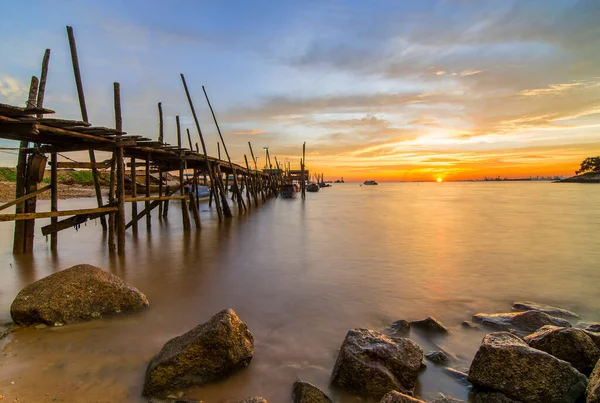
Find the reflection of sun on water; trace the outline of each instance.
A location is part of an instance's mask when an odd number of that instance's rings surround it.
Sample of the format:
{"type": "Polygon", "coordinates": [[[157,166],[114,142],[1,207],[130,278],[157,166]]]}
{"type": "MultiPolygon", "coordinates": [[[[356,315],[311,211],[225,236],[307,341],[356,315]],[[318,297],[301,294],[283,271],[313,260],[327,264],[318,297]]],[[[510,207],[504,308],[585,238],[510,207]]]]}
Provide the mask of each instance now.
{"type": "Polygon", "coordinates": [[[437,183],[440,183],[444,180],[440,177],[439,177],[436,179],[437,183]]]}

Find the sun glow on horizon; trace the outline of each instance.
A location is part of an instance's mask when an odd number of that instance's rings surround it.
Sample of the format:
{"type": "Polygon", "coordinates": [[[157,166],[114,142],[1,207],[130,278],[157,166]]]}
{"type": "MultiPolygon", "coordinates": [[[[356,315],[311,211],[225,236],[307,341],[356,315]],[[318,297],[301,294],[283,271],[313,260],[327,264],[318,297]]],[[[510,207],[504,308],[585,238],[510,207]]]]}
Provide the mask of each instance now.
{"type": "Polygon", "coordinates": [[[436,179],[437,184],[438,183],[439,183],[443,182],[443,178],[439,177],[436,179]]]}

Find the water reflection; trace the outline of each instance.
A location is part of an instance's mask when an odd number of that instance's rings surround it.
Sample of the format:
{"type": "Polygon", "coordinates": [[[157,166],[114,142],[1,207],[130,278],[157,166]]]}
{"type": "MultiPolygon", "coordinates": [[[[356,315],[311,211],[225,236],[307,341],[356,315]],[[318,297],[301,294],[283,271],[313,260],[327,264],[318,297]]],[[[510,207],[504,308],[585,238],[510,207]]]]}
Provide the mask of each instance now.
{"type": "MultiPolygon", "coordinates": [[[[412,336],[427,351],[442,347],[461,358],[454,366],[466,370],[483,333],[462,330],[459,324],[477,311],[507,311],[513,299],[531,299],[575,310],[589,319],[600,320],[600,295],[597,291],[600,242],[596,234],[600,225],[600,187],[541,183],[441,184],[383,184],[373,188],[344,183],[297,200],[276,200],[219,224],[215,213],[201,203],[202,230],[182,233],[180,205],[171,202],[168,220],[154,215],[150,232],[141,219],[137,235],[127,231],[127,254],[123,258],[109,251],[96,221],[59,233],[59,252],[52,254],[44,238],[38,235],[33,256],[12,256],[12,225],[0,225],[3,269],[0,273],[0,320],[9,321],[9,306],[19,289],[38,278],[78,263],[90,263],[115,273],[145,292],[152,306],[144,313],[52,329],[26,331],[16,334],[0,364],[0,391],[23,401],[51,401],[45,394],[67,401],[139,401],[146,363],[167,340],[184,332],[226,307],[232,307],[248,324],[256,340],[255,358],[249,368],[226,381],[191,390],[189,396],[217,403],[259,394],[274,402],[289,401],[292,383],[299,377],[323,388],[342,402],[355,402],[354,398],[329,388],[328,381],[338,349],[348,329],[358,327],[380,329],[396,319],[419,319],[432,314],[452,328],[452,335],[438,340],[412,336]]],[[[429,400],[441,393],[466,399],[466,389],[432,365],[419,377],[418,394],[429,400]]],[[[90,205],[89,200],[61,201],[61,209],[90,205]]]]}

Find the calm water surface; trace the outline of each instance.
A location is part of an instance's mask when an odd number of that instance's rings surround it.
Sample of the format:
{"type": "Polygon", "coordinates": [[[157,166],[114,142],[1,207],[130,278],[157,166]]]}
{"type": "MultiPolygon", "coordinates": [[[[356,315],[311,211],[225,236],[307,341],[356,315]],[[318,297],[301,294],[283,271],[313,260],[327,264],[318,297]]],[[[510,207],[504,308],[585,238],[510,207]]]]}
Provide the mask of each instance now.
{"type": "MultiPolygon", "coordinates": [[[[147,363],[166,341],[189,330],[223,308],[232,307],[247,324],[255,337],[255,356],[249,368],[222,382],[189,390],[185,397],[212,402],[229,402],[260,394],[273,403],[291,401],[291,384],[298,378],[315,383],[341,403],[358,401],[329,387],[329,378],[338,350],[348,329],[359,327],[381,329],[394,320],[435,316],[451,328],[451,335],[437,340],[412,336],[426,351],[441,347],[460,357],[455,367],[466,371],[484,333],[461,330],[460,323],[475,313],[508,311],[513,300],[524,299],[553,304],[576,311],[588,320],[600,320],[600,186],[544,183],[404,183],[367,187],[356,184],[335,185],[316,194],[307,193],[307,201],[274,199],[250,213],[219,224],[205,203],[202,207],[202,230],[182,235],[179,207],[172,203],[168,221],[154,219],[150,232],[141,221],[137,238],[127,232],[128,255],[122,260],[108,253],[98,222],[60,233],[59,252],[53,255],[37,224],[35,254],[25,258],[11,255],[13,224],[0,223],[0,322],[10,321],[9,306],[19,290],[35,280],[75,264],[94,264],[124,278],[146,294],[152,306],[143,313],[57,328],[22,330],[2,342],[3,352],[0,361],[0,395],[23,402],[144,402],[140,395],[147,363]]],[[[466,399],[468,390],[430,364],[418,380],[417,395],[432,400],[442,394],[466,399]]],[[[60,201],[60,208],[93,207],[93,199],[60,201]]],[[[47,202],[40,202],[39,212],[49,209],[47,202]]]]}

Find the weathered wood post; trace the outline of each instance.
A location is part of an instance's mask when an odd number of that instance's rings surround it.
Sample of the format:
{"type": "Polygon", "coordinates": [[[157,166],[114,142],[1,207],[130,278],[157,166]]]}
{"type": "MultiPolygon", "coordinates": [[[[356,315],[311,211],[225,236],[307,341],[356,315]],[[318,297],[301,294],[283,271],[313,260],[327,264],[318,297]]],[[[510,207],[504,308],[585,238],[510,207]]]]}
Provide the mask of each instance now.
{"type": "MultiPolygon", "coordinates": [[[[67,26],[67,30],[72,62],[75,78],[82,119],[84,122],[89,123],[84,93],[78,59],[77,50],[72,26],[67,26]]],[[[93,149],[89,149],[89,156],[92,167],[92,174],[96,196],[97,202],[99,208],[103,206],[101,191],[99,181],[97,169],[95,165],[96,163],[95,153],[93,149]]],[[[108,230],[105,217],[101,215],[100,222],[104,231],[108,230]]]]}
{"type": "Polygon", "coordinates": [[[213,109],[204,86],[202,86],[203,91],[213,118],[215,124],[225,152],[228,159],[229,164],[233,174],[233,180],[235,188],[235,192],[237,193],[237,199],[238,207],[239,211],[246,210],[245,204],[243,200],[241,190],[237,182],[237,173],[235,168],[232,163],[230,155],[228,152],[226,145],[213,109]]]}
{"type": "Polygon", "coordinates": [[[192,192],[189,193],[190,203],[190,207],[195,224],[196,228],[199,229],[201,228],[201,223],[200,219],[198,206],[196,200],[195,194],[192,192]]]}
{"type": "Polygon", "coordinates": [[[303,152],[301,162],[301,193],[302,199],[305,199],[306,195],[306,190],[305,169],[305,158],[306,142],[304,142],[303,145],[303,152]]]}
{"type": "MultiPolygon", "coordinates": [[[[145,161],[145,194],[146,198],[150,198],[150,155],[148,154],[145,161]]],[[[146,227],[148,231],[151,227],[151,211],[149,210],[146,216],[146,227]]],[[[150,202],[149,200],[145,200],[145,209],[149,209],[150,202]]]]}
{"type": "MultiPolygon", "coordinates": [[[[180,153],[180,164],[179,171],[180,183],[179,188],[181,197],[185,195],[184,184],[184,164],[185,162],[183,152],[181,149],[181,131],[179,115],[176,115],[176,124],[178,145],[180,153]]],[[[181,199],[182,218],[183,224],[183,230],[186,232],[190,230],[190,222],[189,213],[187,208],[185,199],[181,199]]]]}
{"type": "Polygon", "coordinates": [[[259,175],[259,170],[257,165],[257,161],[253,152],[251,142],[248,142],[249,147],[255,168],[256,173],[256,177],[258,182],[259,189],[261,193],[263,201],[264,202],[266,201],[266,197],[263,184],[262,175],[259,175]]]}
{"type": "Polygon", "coordinates": [[[224,215],[228,217],[232,216],[231,212],[224,196],[221,198],[224,203],[222,207],[219,204],[217,195],[219,191],[214,177],[214,173],[212,169],[212,165],[208,158],[208,154],[194,106],[183,74],[180,74],[188,101],[195,123],[200,139],[211,183],[212,191],[215,196],[215,202],[219,219],[222,220],[224,215]]]}
{"type": "Polygon", "coordinates": [[[123,154],[123,150],[121,142],[122,136],[122,117],[120,95],[120,84],[115,82],[114,85],[115,127],[117,131],[115,155],[116,159],[117,182],[116,187],[117,209],[117,214],[115,215],[117,236],[117,250],[118,254],[123,255],[125,252],[125,233],[126,229],[125,224],[125,198],[124,173],[125,167],[123,154]]]}
{"type": "MultiPolygon", "coordinates": [[[[135,199],[137,196],[137,191],[136,168],[136,159],[133,157],[131,157],[130,161],[131,167],[130,165],[131,187],[131,197],[135,199]]],[[[138,213],[137,208],[137,202],[131,202],[131,214],[132,218],[137,216],[138,213]]],[[[132,224],[132,232],[137,235],[138,229],[137,221],[132,224]]]]}
{"type": "MultiPolygon", "coordinates": [[[[158,140],[161,144],[164,143],[164,127],[162,107],[162,103],[160,102],[158,103],[159,119],[159,131],[158,140]]],[[[159,178],[159,187],[158,192],[159,197],[162,197],[163,193],[163,175],[162,168],[159,164],[158,170],[159,178]]],[[[158,211],[158,217],[161,217],[163,212],[163,202],[159,202],[158,211]]]]}

